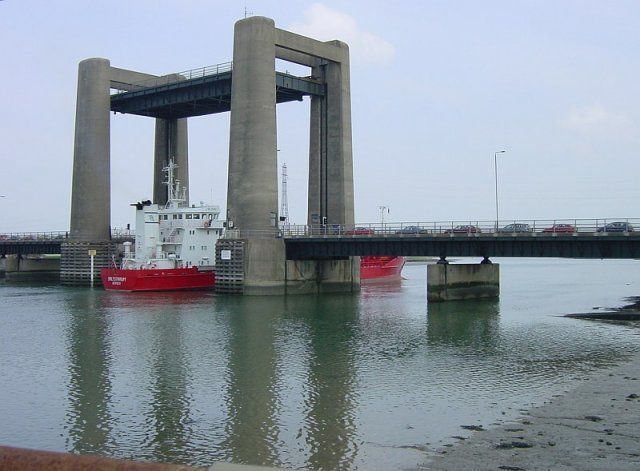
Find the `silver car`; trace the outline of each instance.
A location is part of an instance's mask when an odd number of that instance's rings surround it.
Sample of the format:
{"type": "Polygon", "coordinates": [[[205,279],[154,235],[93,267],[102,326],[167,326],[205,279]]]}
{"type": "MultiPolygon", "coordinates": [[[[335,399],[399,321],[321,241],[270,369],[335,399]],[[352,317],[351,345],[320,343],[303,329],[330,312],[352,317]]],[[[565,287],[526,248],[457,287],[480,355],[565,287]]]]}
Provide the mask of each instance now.
{"type": "Polygon", "coordinates": [[[498,232],[503,233],[523,233],[532,232],[530,227],[528,224],[520,223],[513,223],[515,224],[510,224],[503,227],[498,230],[498,232]]]}

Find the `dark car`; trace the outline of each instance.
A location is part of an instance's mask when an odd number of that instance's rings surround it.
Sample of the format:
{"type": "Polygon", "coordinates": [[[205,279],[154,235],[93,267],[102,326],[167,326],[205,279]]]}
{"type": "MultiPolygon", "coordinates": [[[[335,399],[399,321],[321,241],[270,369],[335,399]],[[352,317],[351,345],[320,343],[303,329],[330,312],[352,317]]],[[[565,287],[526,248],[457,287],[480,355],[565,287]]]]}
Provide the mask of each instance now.
{"type": "Polygon", "coordinates": [[[503,233],[524,233],[531,232],[531,228],[528,224],[520,223],[513,223],[515,224],[510,224],[498,229],[498,232],[503,233]]]}
{"type": "Polygon", "coordinates": [[[446,234],[461,234],[482,233],[481,229],[476,226],[472,225],[460,225],[450,229],[448,229],[443,232],[446,234]]]}
{"type": "Polygon", "coordinates": [[[418,226],[412,225],[411,226],[407,226],[402,228],[401,229],[396,231],[395,234],[425,234],[429,231],[418,226]]]}
{"type": "Polygon", "coordinates": [[[633,226],[627,222],[614,222],[606,224],[605,226],[597,228],[597,232],[633,232],[634,230],[633,226]]]}
{"type": "Polygon", "coordinates": [[[345,231],[344,234],[347,235],[370,235],[374,234],[374,230],[370,228],[360,227],[353,228],[355,229],[345,231]]]}
{"type": "Polygon", "coordinates": [[[542,233],[574,233],[576,232],[576,228],[572,225],[568,224],[554,224],[553,226],[543,229],[542,233]]]}

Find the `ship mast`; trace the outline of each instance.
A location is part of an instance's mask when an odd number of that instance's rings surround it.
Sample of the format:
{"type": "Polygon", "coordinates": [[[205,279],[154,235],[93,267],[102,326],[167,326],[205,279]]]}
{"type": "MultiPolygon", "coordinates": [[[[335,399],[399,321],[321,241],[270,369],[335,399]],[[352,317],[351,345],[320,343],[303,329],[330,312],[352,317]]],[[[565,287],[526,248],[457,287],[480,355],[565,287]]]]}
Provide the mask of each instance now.
{"type": "Polygon", "coordinates": [[[384,205],[378,206],[378,208],[380,214],[380,220],[381,226],[384,230],[385,222],[385,212],[388,214],[390,211],[388,207],[384,205]]]}
{"type": "Polygon", "coordinates": [[[176,179],[174,170],[178,167],[171,158],[168,165],[162,169],[166,173],[167,179],[164,183],[168,188],[168,200],[166,206],[167,208],[172,207],[178,207],[186,201],[186,188],[180,188],[180,181],[176,179]]]}
{"type": "Polygon", "coordinates": [[[286,163],[282,165],[282,181],[281,200],[280,219],[282,222],[283,226],[287,226],[289,223],[288,205],[287,186],[287,168],[286,163]]]}

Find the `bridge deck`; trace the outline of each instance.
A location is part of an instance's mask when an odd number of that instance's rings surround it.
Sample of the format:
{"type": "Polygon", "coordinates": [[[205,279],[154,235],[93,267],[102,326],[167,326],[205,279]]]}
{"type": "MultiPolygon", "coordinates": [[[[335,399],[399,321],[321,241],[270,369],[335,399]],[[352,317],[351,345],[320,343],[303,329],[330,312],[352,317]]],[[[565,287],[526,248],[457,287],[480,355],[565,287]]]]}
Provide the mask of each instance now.
{"type": "MultiPolygon", "coordinates": [[[[111,111],[167,119],[180,118],[225,112],[230,110],[231,96],[232,70],[225,70],[192,78],[185,78],[181,75],[179,80],[170,82],[158,80],[157,84],[140,84],[139,89],[132,91],[115,94],[111,96],[111,111]]],[[[326,92],[323,84],[311,78],[294,76],[286,73],[276,72],[276,102],[280,103],[292,101],[301,101],[304,96],[312,95],[321,96],[326,92]]]]}
{"type": "Polygon", "coordinates": [[[624,234],[620,233],[602,234],[598,233],[582,234],[535,234],[477,234],[411,235],[327,236],[289,237],[285,239],[287,259],[294,260],[317,259],[337,259],[354,256],[396,255],[400,256],[505,257],[555,257],[604,259],[609,258],[640,258],[640,233],[624,234]]]}

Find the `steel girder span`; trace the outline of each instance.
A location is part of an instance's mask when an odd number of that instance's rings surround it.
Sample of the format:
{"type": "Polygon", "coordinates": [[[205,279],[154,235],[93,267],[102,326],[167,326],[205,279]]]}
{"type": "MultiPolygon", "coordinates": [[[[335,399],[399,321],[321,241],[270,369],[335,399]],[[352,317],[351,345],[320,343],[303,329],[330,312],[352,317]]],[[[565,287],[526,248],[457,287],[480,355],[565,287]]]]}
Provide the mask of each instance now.
{"type": "MultiPolygon", "coordinates": [[[[184,118],[225,112],[230,111],[231,99],[232,70],[226,71],[189,79],[178,80],[170,83],[146,84],[140,84],[135,90],[111,95],[111,111],[165,119],[184,118]]],[[[301,101],[304,96],[325,96],[325,85],[311,78],[299,77],[276,71],[276,103],[281,103],[293,101],[301,101]]]]}
{"type": "Polygon", "coordinates": [[[426,236],[406,238],[397,236],[357,238],[351,237],[313,237],[285,238],[286,258],[291,260],[340,259],[351,256],[380,256],[387,255],[406,256],[497,257],[549,257],[605,259],[613,258],[628,259],[640,259],[640,234],[625,236],[616,235],[602,236],[591,235],[560,237],[545,236],[513,237],[508,236],[496,237],[432,237],[426,236]]]}

